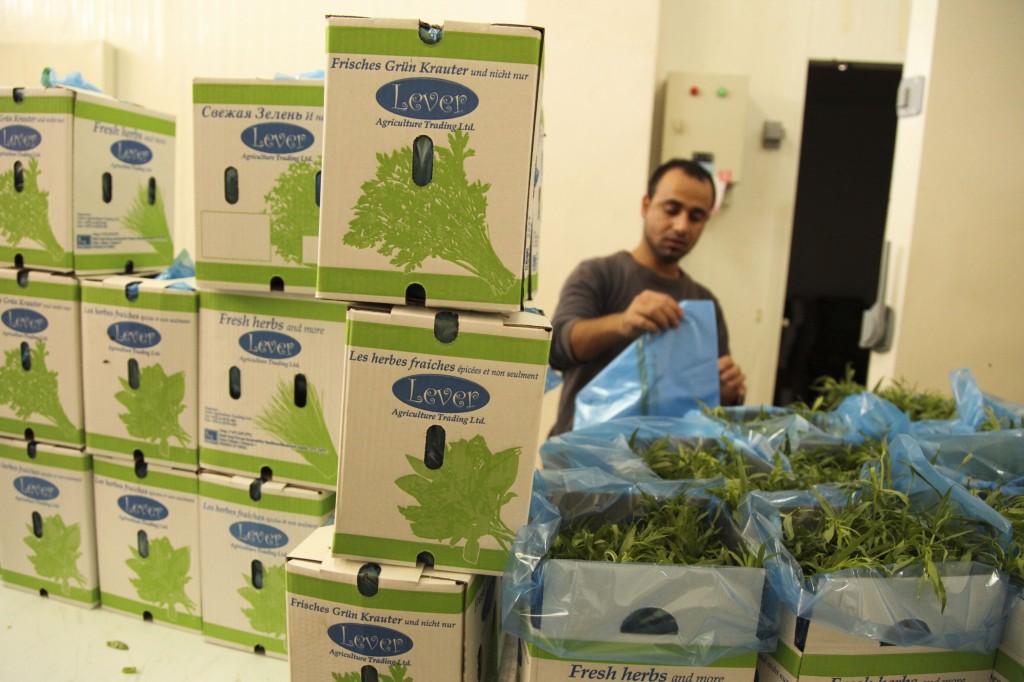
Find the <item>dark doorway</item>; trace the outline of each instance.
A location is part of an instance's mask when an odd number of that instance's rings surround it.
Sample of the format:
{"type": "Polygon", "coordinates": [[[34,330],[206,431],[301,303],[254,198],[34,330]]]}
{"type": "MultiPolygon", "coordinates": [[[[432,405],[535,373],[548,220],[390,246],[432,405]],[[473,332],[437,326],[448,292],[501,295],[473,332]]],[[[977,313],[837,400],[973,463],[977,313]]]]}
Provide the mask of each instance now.
{"type": "Polygon", "coordinates": [[[794,221],[780,350],[774,400],[776,405],[787,405],[797,401],[811,402],[816,396],[810,385],[821,376],[843,377],[848,364],[853,367],[855,381],[866,382],[869,351],[858,348],[862,314],[876,299],[895,142],[897,90],[901,79],[901,65],[827,62],[809,63],[794,221]]]}

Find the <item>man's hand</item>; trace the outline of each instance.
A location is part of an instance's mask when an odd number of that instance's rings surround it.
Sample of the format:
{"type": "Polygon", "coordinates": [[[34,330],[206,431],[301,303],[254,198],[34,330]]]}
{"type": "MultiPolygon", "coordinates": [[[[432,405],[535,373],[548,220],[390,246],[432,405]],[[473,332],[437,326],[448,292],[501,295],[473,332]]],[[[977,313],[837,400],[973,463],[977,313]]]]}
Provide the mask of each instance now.
{"type": "Polygon", "coordinates": [[[572,327],[570,333],[570,344],[574,358],[581,363],[588,362],[615,345],[638,338],[644,332],[659,332],[679,325],[683,317],[683,312],[677,301],[667,294],[646,289],[635,297],[626,311],[591,319],[579,320],[572,327]]]}
{"type": "Polygon", "coordinates": [[[630,338],[636,338],[645,332],[655,333],[672,328],[678,327],[683,317],[683,311],[676,300],[664,293],[651,290],[644,290],[633,299],[629,306],[622,314],[622,322],[625,335],[630,338]]]}
{"type": "Polygon", "coordinates": [[[742,404],[746,395],[745,376],[738,365],[733,362],[731,356],[721,356],[718,360],[720,384],[720,400],[722,405],[726,406],[742,404]]]}

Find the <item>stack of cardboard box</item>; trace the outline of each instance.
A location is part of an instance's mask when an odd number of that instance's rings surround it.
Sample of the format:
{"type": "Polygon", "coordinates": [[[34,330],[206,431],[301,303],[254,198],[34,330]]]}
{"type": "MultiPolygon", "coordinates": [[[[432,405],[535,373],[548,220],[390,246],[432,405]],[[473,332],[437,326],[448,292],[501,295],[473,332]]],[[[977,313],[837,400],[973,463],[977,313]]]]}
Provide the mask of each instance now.
{"type": "Polygon", "coordinates": [[[0,88],[0,313],[3,362],[0,395],[0,530],[4,584],[90,607],[100,603],[94,500],[94,465],[85,422],[82,348],[83,340],[81,302],[84,277],[99,279],[114,273],[153,273],[170,265],[173,254],[170,227],[173,223],[175,121],[173,117],[96,93],[64,87],[30,88],[0,88]]]}
{"type": "Polygon", "coordinates": [[[292,679],[494,680],[498,656],[498,585],[514,535],[527,520],[550,335],[548,321],[522,309],[532,290],[540,157],[539,122],[543,31],[531,27],[447,22],[442,28],[411,21],[328,17],[322,195],[316,297],[348,302],[337,504],[333,525],[317,532],[290,555],[288,566],[288,617],[292,679]]]}
{"type": "Polygon", "coordinates": [[[314,299],[323,119],[323,81],[314,79],[200,79],[193,84],[196,207],[196,276],[199,286],[199,413],[198,417],[199,525],[204,636],[208,641],[282,658],[288,655],[285,609],[285,556],[333,514],[337,483],[342,371],[347,305],[314,299]]]}

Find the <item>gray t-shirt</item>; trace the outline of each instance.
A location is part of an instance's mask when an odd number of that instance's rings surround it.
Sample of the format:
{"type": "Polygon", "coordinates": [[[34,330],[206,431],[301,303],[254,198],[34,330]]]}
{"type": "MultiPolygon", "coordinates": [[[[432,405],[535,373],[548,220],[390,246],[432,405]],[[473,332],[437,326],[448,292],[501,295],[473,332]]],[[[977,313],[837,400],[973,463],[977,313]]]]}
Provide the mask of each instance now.
{"type": "Polygon", "coordinates": [[[728,333],[719,303],[708,289],[693,280],[681,270],[678,278],[665,278],[636,262],[628,252],[622,251],[610,256],[582,261],[565,282],[552,320],[553,330],[550,365],[561,372],[564,379],[556,422],[549,435],[553,436],[572,429],[576,394],[629,345],[630,341],[624,341],[612,347],[590,362],[581,364],[573,357],[570,344],[570,330],[577,320],[594,318],[625,311],[636,295],[647,289],[663,292],[678,300],[712,300],[715,305],[718,333],[719,356],[730,355],[728,333]]]}

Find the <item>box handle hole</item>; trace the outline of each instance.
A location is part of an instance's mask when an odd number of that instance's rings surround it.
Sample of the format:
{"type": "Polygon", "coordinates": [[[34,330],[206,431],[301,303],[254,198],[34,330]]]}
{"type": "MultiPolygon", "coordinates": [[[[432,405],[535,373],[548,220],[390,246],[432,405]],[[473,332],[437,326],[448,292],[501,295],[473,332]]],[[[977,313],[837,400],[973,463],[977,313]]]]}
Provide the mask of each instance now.
{"type": "Polygon", "coordinates": [[[239,199],[239,183],[238,170],[233,167],[228,167],[224,173],[224,193],[225,199],[228,204],[236,204],[239,199]]]}
{"type": "Polygon", "coordinates": [[[412,178],[415,184],[421,187],[425,186],[431,182],[433,169],[433,144],[431,138],[425,135],[422,135],[415,138],[413,145],[412,172],[412,178]]]}

